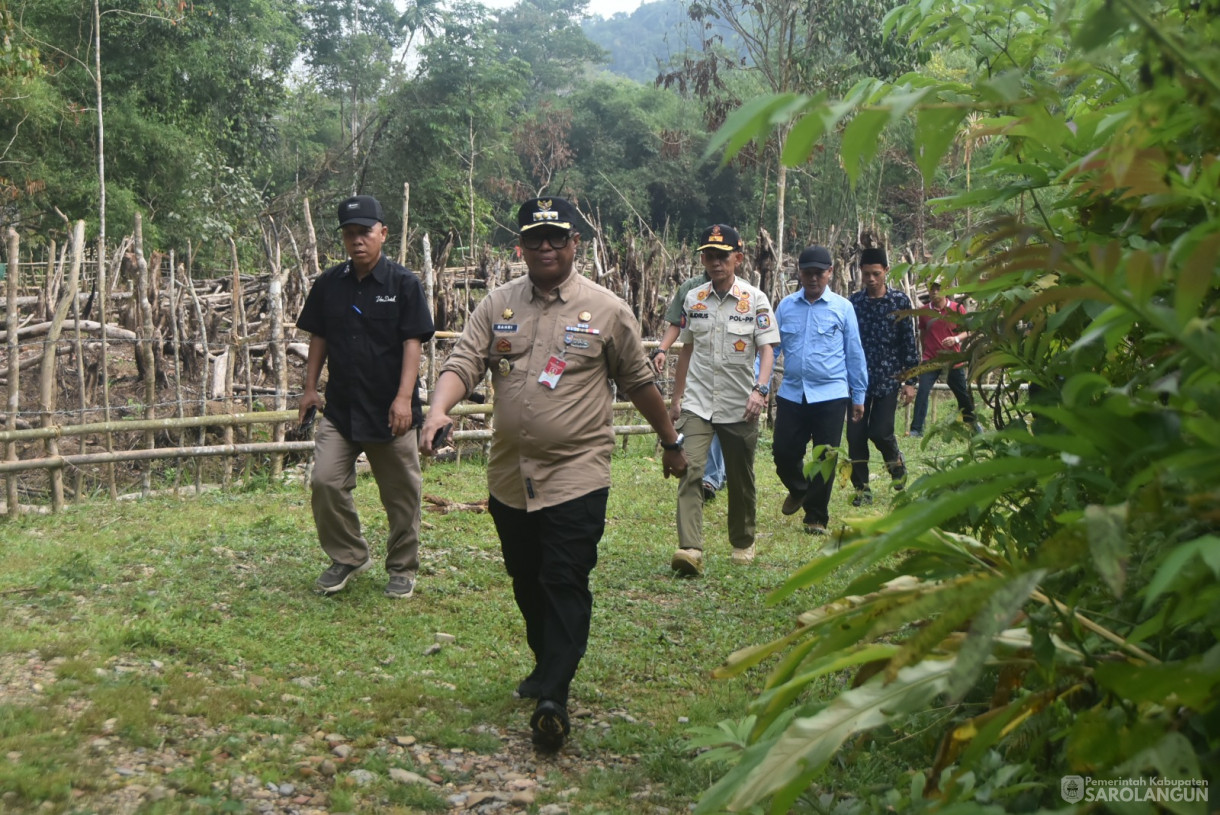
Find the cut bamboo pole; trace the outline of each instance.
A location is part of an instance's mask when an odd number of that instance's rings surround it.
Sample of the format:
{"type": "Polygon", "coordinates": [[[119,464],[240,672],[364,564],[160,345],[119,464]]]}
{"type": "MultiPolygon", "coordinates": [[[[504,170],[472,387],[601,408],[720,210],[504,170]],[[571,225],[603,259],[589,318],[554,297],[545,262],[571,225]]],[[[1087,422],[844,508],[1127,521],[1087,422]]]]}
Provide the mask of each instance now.
{"type": "Polygon", "coordinates": [[[303,209],[307,238],[307,243],[305,249],[306,262],[310,265],[306,272],[310,280],[315,279],[321,272],[316,234],[312,218],[309,200],[305,199],[303,203],[303,209]]]}
{"type": "MultiPolygon", "coordinates": [[[[60,329],[79,328],[83,333],[96,334],[135,343],[139,338],[137,333],[126,329],[92,320],[65,320],[60,329]]],[[[18,339],[25,339],[46,335],[52,327],[52,322],[46,321],[22,326],[15,330],[18,339]]],[[[0,333],[0,340],[7,340],[8,330],[0,333]]]]}
{"type": "MultiPolygon", "coordinates": [[[[188,251],[188,265],[185,271],[185,279],[187,290],[192,301],[200,339],[203,351],[198,390],[199,398],[199,417],[207,416],[207,402],[210,382],[209,375],[209,364],[211,360],[208,337],[208,330],[200,300],[194,284],[190,265],[191,255],[188,251]]],[[[201,464],[196,459],[195,474],[195,484],[197,495],[202,486],[201,464]]],[[[205,439],[205,431],[201,425],[199,433],[199,441],[201,445],[205,439]]]]}
{"type": "MultiPolygon", "coordinates": [[[[108,422],[111,417],[109,371],[109,346],[105,329],[101,333],[100,365],[99,376],[102,386],[102,399],[103,419],[108,422]]],[[[99,270],[99,323],[103,326],[107,325],[110,294],[109,273],[105,263],[104,245],[99,244],[99,262],[104,263],[99,270]]],[[[115,469],[111,463],[106,468],[106,476],[107,486],[111,499],[117,499],[118,495],[115,469]]],[[[112,265],[119,266],[129,244],[130,238],[125,238],[116,249],[112,265]]],[[[109,452],[113,452],[113,435],[106,433],[104,441],[105,449],[109,452]]]]}
{"type": "MultiPolygon", "coordinates": [[[[74,317],[74,348],[77,362],[76,366],[80,422],[85,424],[88,405],[85,371],[84,349],[80,327],[80,298],[74,293],[72,297],[70,306],[74,317]]],[[[84,491],[84,472],[77,470],[75,474],[73,489],[73,502],[79,501],[84,491]]],[[[84,451],[87,440],[82,437],[79,441],[79,450],[84,451]]],[[[85,248],[82,242],[82,255],[85,248]]]]}
{"type": "MultiPolygon", "coordinates": [[[[275,223],[271,219],[270,228],[263,231],[264,247],[270,267],[270,276],[268,290],[268,300],[271,328],[271,338],[270,347],[273,369],[276,378],[275,405],[277,411],[287,410],[287,359],[284,345],[283,310],[284,277],[281,250],[275,223]]],[[[271,458],[271,477],[278,478],[283,470],[283,454],[277,453],[271,458]]],[[[275,425],[273,431],[275,443],[282,443],[285,439],[285,426],[282,422],[275,425]]]]}
{"type": "MultiPolygon", "coordinates": [[[[143,359],[145,392],[145,418],[151,419],[155,417],[157,371],[153,352],[154,336],[153,318],[149,296],[150,289],[149,270],[143,247],[142,216],[138,211],[135,216],[135,233],[134,244],[137,265],[136,298],[142,337],[137,343],[136,353],[143,359]]],[[[142,474],[142,492],[147,495],[151,490],[151,469],[145,469],[142,474]]],[[[151,449],[155,447],[155,438],[150,430],[145,436],[145,447],[151,449]]]]}
{"type": "MultiPolygon", "coordinates": [[[[172,346],[175,354],[174,373],[174,385],[176,401],[176,413],[178,418],[184,418],[184,396],[182,386],[181,372],[183,351],[182,342],[182,334],[179,324],[177,273],[175,262],[175,253],[171,250],[169,258],[169,273],[168,288],[169,306],[168,310],[171,327],[172,346]]],[[[175,461],[175,471],[173,485],[174,495],[178,494],[181,483],[182,461],[175,461]]],[[[178,432],[178,447],[185,446],[184,432],[178,432]]]]}
{"type": "MultiPolygon", "coordinates": [[[[20,397],[20,376],[18,336],[17,325],[20,317],[16,303],[20,283],[19,272],[19,257],[20,237],[11,227],[6,230],[7,254],[7,309],[6,313],[8,374],[7,413],[7,431],[16,431],[20,397]]],[[[15,475],[6,476],[7,513],[15,517],[20,511],[18,496],[18,479],[15,475]]],[[[15,461],[17,457],[15,441],[8,441],[5,445],[5,461],[15,461]]]]}
{"type": "Polygon", "coordinates": [[[409,232],[409,210],[410,188],[409,182],[404,182],[403,187],[402,222],[402,227],[398,263],[404,266],[406,265],[406,257],[409,232]]]}
{"type": "MultiPolygon", "coordinates": [[[[70,240],[71,258],[64,299],[56,306],[51,327],[44,342],[44,355],[40,375],[40,409],[44,428],[53,425],[56,402],[55,376],[56,372],[56,348],[67,313],[71,306],[77,287],[84,246],[84,221],[77,221],[70,240]]],[[[62,471],[52,471],[52,512],[58,512],[63,509],[64,497],[62,471]]],[[[56,437],[47,437],[45,445],[48,458],[59,457],[58,445],[56,437]]]]}
{"type": "MultiPolygon", "coordinates": [[[[253,394],[249,386],[254,375],[248,345],[248,333],[244,295],[244,289],[241,279],[237,249],[235,241],[229,237],[233,265],[232,306],[233,311],[231,337],[234,353],[227,369],[229,376],[225,385],[230,394],[236,396],[234,385],[237,361],[236,351],[241,350],[241,358],[246,374],[246,411],[253,411],[253,394]]],[[[245,477],[250,477],[252,462],[247,457],[242,463],[242,471],[245,477]]],[[[251,438],[247,427],[245,442],[250,444],[251,438]]]]}
{"type": "MultiPolygon", "coordinates": [[[[93,453],[0,462],[0,473],[7,474],[35,470],[59,471],[70,466],[81,466],[130,461],[149,461],[169,458],[221,456],[228,458],[238,455],[249,456],[277,452],[311,452],[314,448],[314,441],[287,441],[280,443],[271,442],[227,445],[205,445],[181,448],[135,449],[110,453],[93,453]]],[[[457,441],[489,441],[492,434],[491,430],[456,431],[452,437],[457,441]]],[[[650,425],[613,426],[614,433],[619,436],[638,435],[647,435],[655,432],[650,425]]]]}
{"type": "MultiPolygon", "coordinates": [[[[422,239],[424,286],[429,313],[435,317],[436,311],[435,288],[435,277],[431,257],[431,247],[429,235],[425,232],[422,239]]],[[[434,389],[436,380],[436,339],[435,334],[428,344],[428,366],[426,384],[429,402],[434,389]]]]}

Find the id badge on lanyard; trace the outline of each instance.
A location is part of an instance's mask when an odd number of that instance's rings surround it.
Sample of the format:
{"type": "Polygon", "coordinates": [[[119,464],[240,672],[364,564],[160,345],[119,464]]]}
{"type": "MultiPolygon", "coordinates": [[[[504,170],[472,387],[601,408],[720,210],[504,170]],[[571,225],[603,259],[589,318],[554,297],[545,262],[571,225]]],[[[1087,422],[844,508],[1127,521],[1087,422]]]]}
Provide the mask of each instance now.
{"type": "Polygon", "coordinates": [[[538,381],[546,387],[553,390],[557,385],[566,367],[566,361],[563,357],[563,351],[558,356],[554,355],[550,356],[542,372],[539,377],[538,381]]]}

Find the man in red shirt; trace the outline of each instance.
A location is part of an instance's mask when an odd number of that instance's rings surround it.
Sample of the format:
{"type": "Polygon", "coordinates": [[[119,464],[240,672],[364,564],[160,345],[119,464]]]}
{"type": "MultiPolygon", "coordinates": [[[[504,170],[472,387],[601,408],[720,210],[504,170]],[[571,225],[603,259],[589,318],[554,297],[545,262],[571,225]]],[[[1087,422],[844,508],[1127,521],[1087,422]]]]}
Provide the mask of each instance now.
{"type": "MultiPolygon", "coordinates": [[[[965,307],[942,294],[939,282],[929,285],[930,300],[928,309],[937,312],[938,316],[923,315],[919,316],[919,329],[922,340],[922,359],[925,366],[941,355],[947,356],[958,353],[967,333],[960,325],[960,315],[965,315],[965,307]]],[[[918,388],[908,435],[912,437],[922,437],[930,394],[942,371],[947,369],[947,382],[956,399],[964,421],[977,432],[982,432],[976,418],[974,401],[967,380],[964,362],[928,370],[919,375],[918,388]]]]}

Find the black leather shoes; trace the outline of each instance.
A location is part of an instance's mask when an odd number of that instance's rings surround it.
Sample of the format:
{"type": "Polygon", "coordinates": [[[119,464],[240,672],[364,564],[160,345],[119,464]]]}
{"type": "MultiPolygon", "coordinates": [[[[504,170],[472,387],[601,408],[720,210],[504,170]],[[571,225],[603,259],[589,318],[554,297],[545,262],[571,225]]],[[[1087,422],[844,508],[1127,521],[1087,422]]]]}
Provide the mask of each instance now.
{"type": "Polygon", "coordinates": [[[530,722],[533,744],[541,750],[553,752],[559,750],[563,745],[570,731],[570,721],[565,707],[559,703],[551,700],[540,700],[530,722]]]}
{"type": "Polygon", "coordinates": [[[538,699],[541,695],[541,685],[532,674],[521,681],[514,692],[514,697],[518,699],[538,699]]]}

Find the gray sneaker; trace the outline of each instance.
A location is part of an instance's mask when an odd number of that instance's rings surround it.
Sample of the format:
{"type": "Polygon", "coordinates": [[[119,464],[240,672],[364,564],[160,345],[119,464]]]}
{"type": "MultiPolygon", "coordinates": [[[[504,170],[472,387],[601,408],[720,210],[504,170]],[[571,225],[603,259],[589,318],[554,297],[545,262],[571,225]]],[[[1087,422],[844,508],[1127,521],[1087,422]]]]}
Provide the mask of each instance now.
{"type": "Polygon", "coordinates": [[[415,581],[413,576],[409,575],[394,575],[390,577],[384,592],[385,596],[392,598],[401,599],[410,598],[413,594],[415,581]]]}
{"type": "Polygon", "coordinates": [[[329,595],[340,591],[345,588],[351,578],[371,568],[371,559],[367,559],[364,563],[357,565],[334,563],[320,575],[315,584],[320,591],[329,595]]]}

